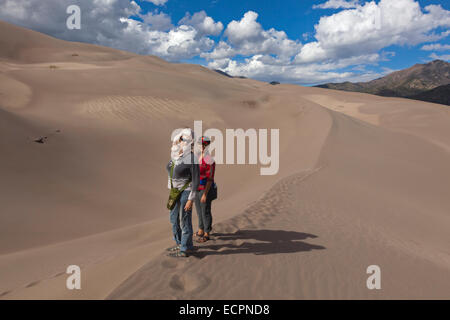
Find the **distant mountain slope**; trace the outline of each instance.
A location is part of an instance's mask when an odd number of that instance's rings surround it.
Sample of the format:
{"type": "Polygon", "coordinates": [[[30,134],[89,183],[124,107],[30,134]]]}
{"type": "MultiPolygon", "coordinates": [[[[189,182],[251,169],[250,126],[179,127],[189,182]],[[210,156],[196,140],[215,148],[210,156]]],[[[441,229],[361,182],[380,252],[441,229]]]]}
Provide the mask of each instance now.
{"type": "Polygon", "coordinates": [[[425,93],[440,86],[450,85],[450,63],[440,60],[435,60],[426,64],[418,64],[406,69],[394,72],[384,77],[367,82],[363,82],[353,83],[349,82],[339,83],[329,83],[316,86],[322,88],[369,93],[384,96],[415,98],[417,96],[423,97],[419,100],[432,99],[437,100],[431,102],[443,103],[449,98],[445,94],[448,90],[441,89],[435,92],[425,93]],[[433,95],[439,92],[438,96],[433,95]]]}
{"type": "Polygon", "coordinates": [[[233,78],[233,76],[229,75],[229,74],[221,70],[217,69],[214,69],[212,70],[224,76],[231,78],[233,78]]]}
{"type": "Polygon", "coordinates": [[[247,79],[247,77],[243,76],[233,76],[219,69],[211,69],[214,71],[222,75],[230,78],[234,78],[247,79]]]}
{"type": "Polygon", "coordinates": [[[447,84],[418,94],[410,97],[408,98],[436,103],[450,105],[450,84],[447,84]]]}

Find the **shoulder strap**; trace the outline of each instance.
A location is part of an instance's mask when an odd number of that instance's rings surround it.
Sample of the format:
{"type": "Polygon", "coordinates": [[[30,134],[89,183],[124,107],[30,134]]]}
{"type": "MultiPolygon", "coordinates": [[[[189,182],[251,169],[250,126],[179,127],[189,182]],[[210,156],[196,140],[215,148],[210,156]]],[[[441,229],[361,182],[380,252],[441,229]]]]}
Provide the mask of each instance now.
{"type": "Polygon", "coordinates": [[[174,167],[174,162],[172,161],[170,172],[170,181],[171,187],[173,190],[173,184],[172,180],[174,167]]]}
{"type": "MultiPolygon", "coordinates": [[[[188,187],[191,182],[191,179],[186,182],[186,184],[179,190],[182,192],[188,187]]],[[[194,155],[192,151],[191,154],[191,167],[194,163],[194,155]]]]}
{"type": "Polygon", "coordinates": [[[191,182],[191,180],[187,181],[187,182],[180,190],[181,192],[185,190],[189,185],[191,182]]]}

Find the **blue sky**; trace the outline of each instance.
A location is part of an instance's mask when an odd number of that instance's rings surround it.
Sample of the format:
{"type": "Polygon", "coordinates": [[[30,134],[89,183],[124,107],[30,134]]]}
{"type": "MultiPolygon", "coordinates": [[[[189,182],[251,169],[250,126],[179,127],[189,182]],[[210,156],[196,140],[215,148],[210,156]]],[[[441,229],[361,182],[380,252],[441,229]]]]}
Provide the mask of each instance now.
{"type": "Polygon", "coordinates": [[[375,1],[351,0],[289,0],[281,1],[249,0],[245,1],[229,0],[191,1],[171,0],[0,0],[0,19],[33,29],[66,40],[94,43],[144,54],[153,54],[173,62],[197,63],[213,69],[219,69],[234,75],[245,76],[265,81],[276,81],[309,85],[328,82],[357,81],[367,81],[410,66],[416,63],[424,63],[438,58],[446,61],[450,60],[450,1],[436,0],[379,0],[375,1]],[[81,30],[68,30],[65,26],[67,16],[66,9],[69,4],[77,4],[81,10],[81,30]]]}

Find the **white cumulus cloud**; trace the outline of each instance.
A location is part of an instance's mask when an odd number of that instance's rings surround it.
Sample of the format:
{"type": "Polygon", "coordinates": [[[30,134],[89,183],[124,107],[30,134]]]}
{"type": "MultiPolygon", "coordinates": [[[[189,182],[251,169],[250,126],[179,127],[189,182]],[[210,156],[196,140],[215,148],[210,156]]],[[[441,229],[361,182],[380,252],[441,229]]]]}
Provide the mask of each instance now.
{"type": "Polygon", "coordinates": [[[433,40],[440,36],[430,32],[439,27],[445,28],[450,27],[450,11],[444,10],[440,5],[427,5],[424,13],[421,9],[419,3],[413,0],[382,0],[378,3],[372,1],[353,9],[343,10],[333,15],[320,18],[319,22],[315,27],[315,37],[317,41],[306,44],[295,58],[298,63],[307,63],[353,56],[376,52],[385,47],[392,45],[415,45],[422,42],[433,40]]]}
{"type": "Polygon", "coordinates": [[[152,30],[156,30],[165,31],[170,29],[173,27],[170,16],[164,13],[160,12],[149,12],[143,15],[139,15],[142,19],[152,30]]]}
{"type": "Polygon", "coordinates": [[[450,60],[450,54],[442,55],[437,55],[436,53],[432,53],[429,57],[433,59],[436,59],[448,61],[450,60]]]}
{"type": "Polygon", "coordinates": [[[173,28],[168,31],[151,30],[145,25],[133,19],[127,19],[123,18],[122,20],[127,26],[122,37],[112,40],[104,39],[105,42],[110,41],[109,46],[116,47],[124,46],[129,49],[133,46],[135,52],[142,52],[159,56],[171,61],[176,61],[191,58],[211,49],[214,45],[214,41],[207,37],[202,37],[194,27],[185,25],[181,25],[173,28]]]}
{"type": "Polygon", "coordinates": [[[219,21],[220,22],[215,22],[211,17],[207,16],[206,12],[202,10],[202,11],[194,13],[195,14],[191,16],[188,12],[179,22],[179,24],[184,25],[189,25],[194,27],[198,31],[200,35],[218,35],[222,32],[223,28],[223,24],[219,21]]]}
{"type": "Polygon", "coordinates": [[[225,30],[224,35],[228,41],[220,41],[213,51],[209,53],[205,53],[201,56],[207,59],[223,59],[239,55],[247,56],[259,54],[267,54],[276,55],[279,59],[289,60],[291,56],[298,52],[302,45],[299,41],[289,39],[284,31],[278,31],[272,28],[268,30],[264,30],[259,22],[256,21],[258,16],[257,12],[249,11],[238,21],[234,20],[230,22],[225,30]]]}
{"type": "Polygon", "coordinates": [[[427,51],[445,51],[450,50],[450,45],[446,44],[442,45],[443,44],[427,44],[429,45],[425,45],[420,49],[427,51]]]}

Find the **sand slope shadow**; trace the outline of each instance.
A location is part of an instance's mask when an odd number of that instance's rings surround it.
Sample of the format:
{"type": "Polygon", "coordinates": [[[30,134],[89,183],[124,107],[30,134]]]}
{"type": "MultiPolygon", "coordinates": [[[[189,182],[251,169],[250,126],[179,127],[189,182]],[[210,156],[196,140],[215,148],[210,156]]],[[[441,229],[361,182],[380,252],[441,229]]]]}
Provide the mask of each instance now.
{"type": "Polygon", "coordinates": [[[261,255],[284,253],[291,253],[315,250],[322,250],[326,247],[310,244],[300,240],[311,238],[317,238],[316,235],[301,232],[278,230],[240,230],[234,233],[218,233],[214,234],[215,239],[221,243],[217,244],[207,245],[201,245],[200,250],[192,254],[198,258],[202,258],[209,255],[250,254],[261,255]]]}

